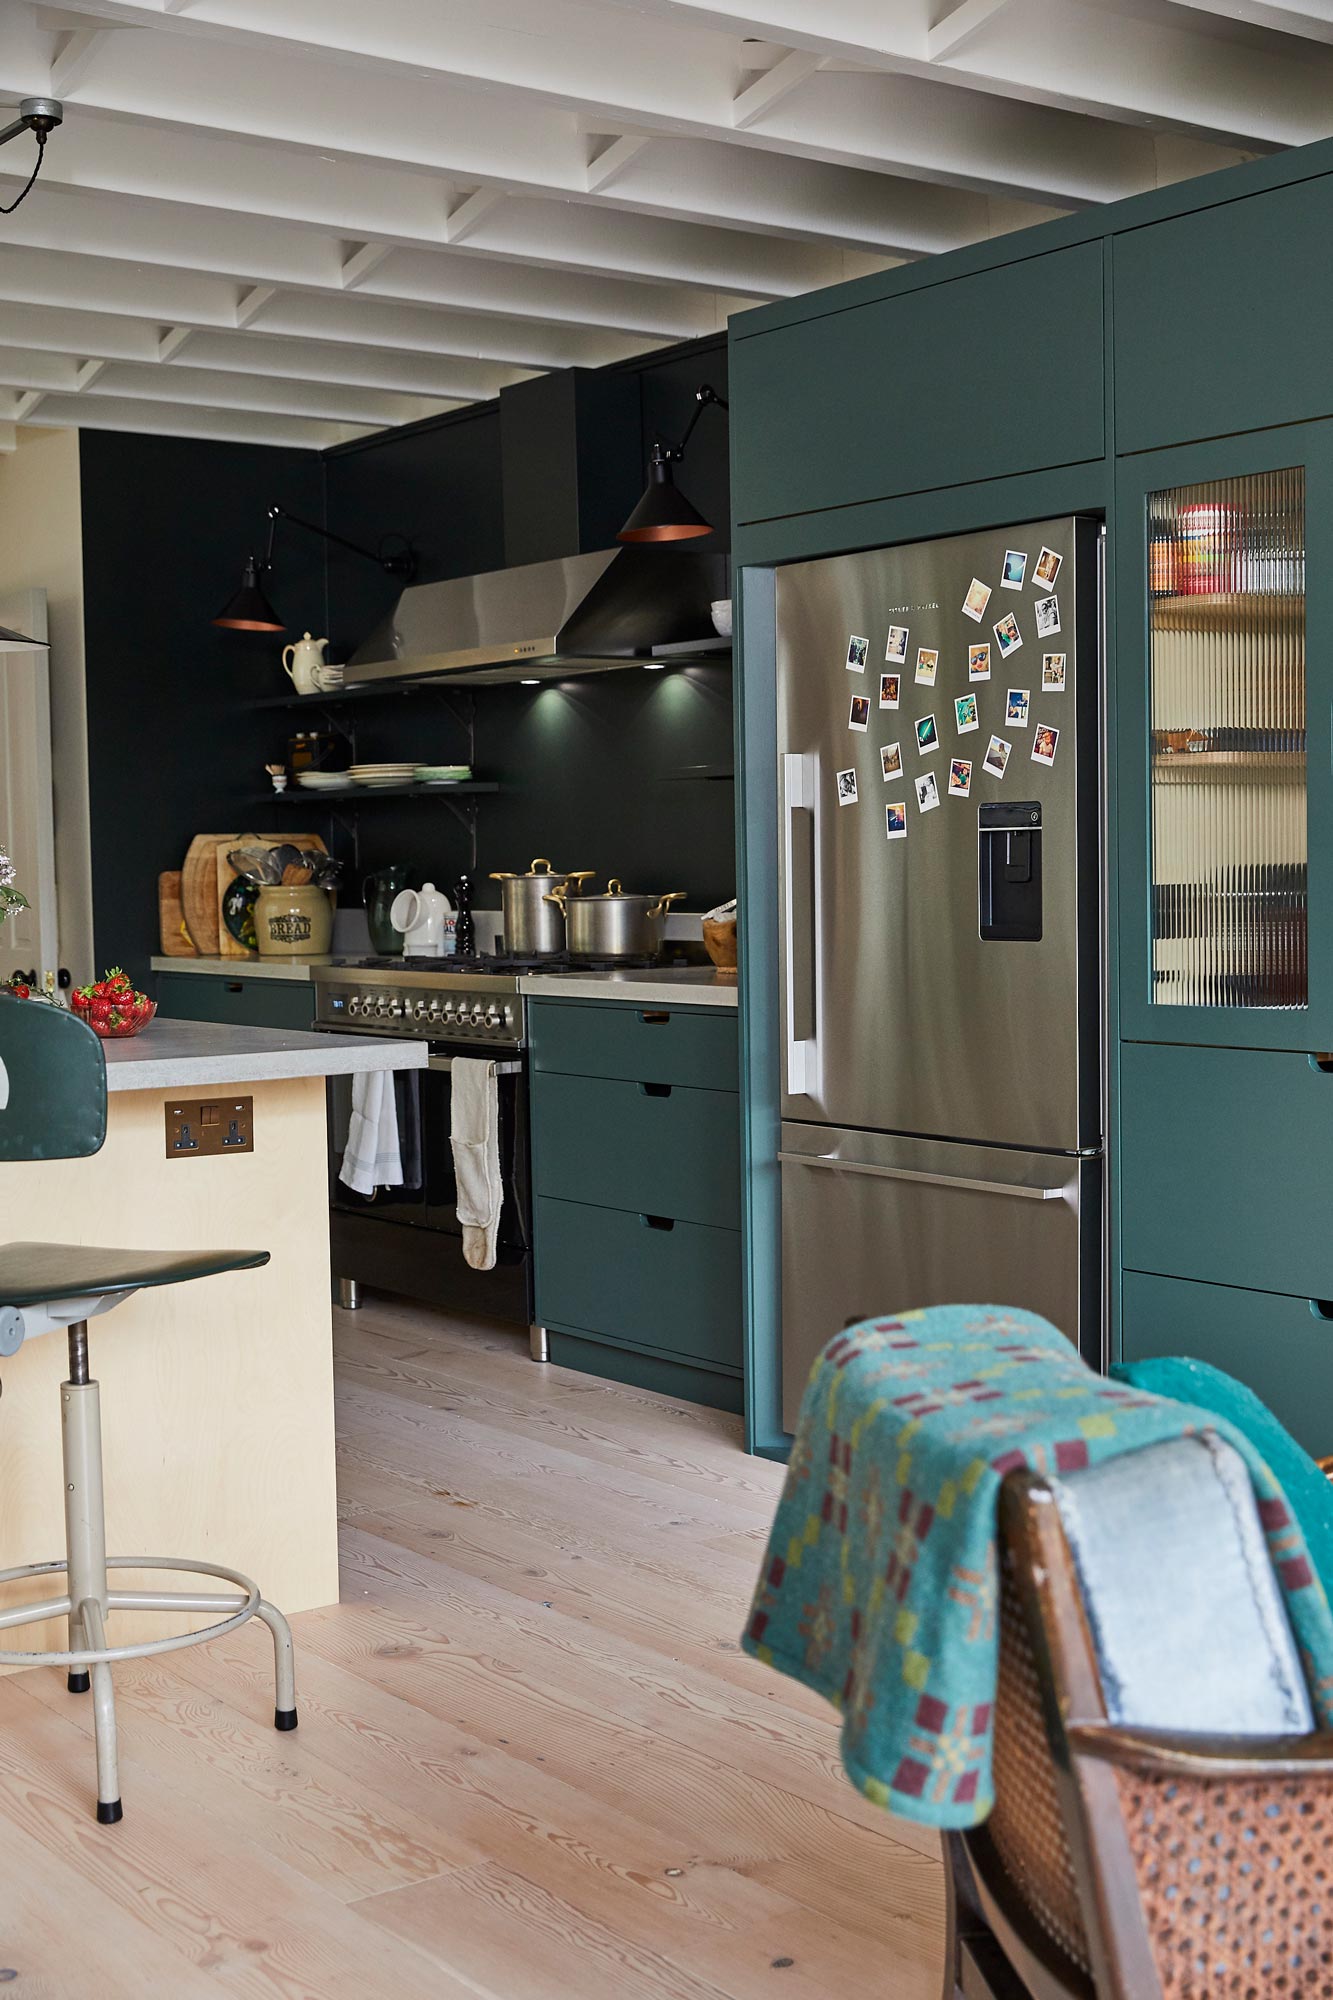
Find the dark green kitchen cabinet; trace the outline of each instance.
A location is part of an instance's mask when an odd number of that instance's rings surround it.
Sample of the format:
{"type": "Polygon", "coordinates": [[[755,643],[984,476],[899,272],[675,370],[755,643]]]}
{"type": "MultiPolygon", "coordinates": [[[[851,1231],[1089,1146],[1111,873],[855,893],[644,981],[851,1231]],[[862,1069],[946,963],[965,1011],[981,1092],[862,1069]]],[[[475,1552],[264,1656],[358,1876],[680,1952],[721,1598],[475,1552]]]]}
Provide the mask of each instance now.
{"type": "Polygon", "coordinates": [[[1324,251],[1333,227],[1333,176],[1325,174],[1239,199],[1220,199],[1191,213],[1116,234],[1113,240],[1115,316],[1114,368],[1117,452],[1126,453],[1333,414],[1333,373],[1328,366],[1328,329],[1333,320],[1333,265],[1324,251]]]}
{"type": "Polygon", "coordinates": [[[1127,1271],[1123,1275],[1124,1331],[1123,1352],[1126,1361],[1163,1356],[1184,1356],[1208,1362],[1248,1385],[1314,1457],[1333,1456],[1333,1301],[1127,1271]]]}
{"type": "Polygon", "coordinates": [[[1095,459],[1103,454],[1103,250],[1093,241],[946,279],[944,261],[933,267],[936,282],[905,281],[888,295],[859,302],[831,291],[823,313],[806,308],[793,324],[749,332],[744,318],[734,323],[729,376],[733,408],[768,413],[733,455],[733,516],[739,522],[760,520],[1095,459]]]}
{"type": "Polygon", "coordinates": [[[537,1319],[548,1330],[551,1358],[557,1362],[730,1409],[740,1408],[743,1320],[736,1014],[730,1008],[642,1007],[619,1002],[540,1000],[529,1005],[537,1319]]]}
{"type": "Polygon", "coordinates": [[[234,977],[201,973],[167,972],[155,974],[159,1015],[163,1017],[233,1025],[305,1030],[313,1028],[315,992],[312,980],[280,980],[269,977],[247,978],[242,970],[234,977]]]}
{"type": "Polygon", "coordinates": [[[1321,422],[1121,459],[1117,469],[1115,520],[1116,641],[1110,686],[1117,735],[1119,1022],[1127,1041],[1318,1051],[1333,1048],[1333,767],[1330,763],[1330,709],[1333,704],[1333,580],[1325,563],[1305,560],[1333,536],[1333,425],[1321,422]]]}

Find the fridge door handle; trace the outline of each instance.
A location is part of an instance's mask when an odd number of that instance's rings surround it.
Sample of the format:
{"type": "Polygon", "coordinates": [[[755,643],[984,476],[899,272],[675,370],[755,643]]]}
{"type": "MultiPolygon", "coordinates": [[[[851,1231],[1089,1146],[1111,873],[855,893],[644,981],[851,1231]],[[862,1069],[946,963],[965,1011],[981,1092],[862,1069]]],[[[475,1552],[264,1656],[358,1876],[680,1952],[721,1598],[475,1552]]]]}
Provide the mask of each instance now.
{"type": "Polygon", "coordinates": [[[1067,1184],[1054,1187],[1035,1187],[1025,1184],[940,1174],[914,1169],[849,1162],[832,1155],[780,1151],[777,1157],[781,1163],[852,1174],[913,1182],[969,1191],[1040,1201],[1065,1199],[1067,1184]]]}
{"type": "Polygon", "coordinates": [[[811,1095],[816,1087],[817,1023],[817,758],[809,753],[783,753],[782,763],[784,909],[783,913],[784,1025],[786,1088],[791,1095],[811,1095]]]}

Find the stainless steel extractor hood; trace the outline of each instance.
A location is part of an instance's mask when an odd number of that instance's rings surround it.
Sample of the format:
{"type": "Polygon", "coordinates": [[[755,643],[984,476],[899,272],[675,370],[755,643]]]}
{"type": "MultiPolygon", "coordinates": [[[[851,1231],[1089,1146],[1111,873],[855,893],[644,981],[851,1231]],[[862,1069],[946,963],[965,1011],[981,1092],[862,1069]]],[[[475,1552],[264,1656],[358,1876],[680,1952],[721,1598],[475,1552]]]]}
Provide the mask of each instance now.
{"type": "Polygon", "coordinates": [[[391,614],[352,655],[346,667],[346,684],[439,677],[470,685],[595,673],[646,664],[679,664],[727,651],[729,642],[718,640],[711,621],[710,602],[727,595],[725,558],[661,546],[628,546],[406,588],[391,614]]]}

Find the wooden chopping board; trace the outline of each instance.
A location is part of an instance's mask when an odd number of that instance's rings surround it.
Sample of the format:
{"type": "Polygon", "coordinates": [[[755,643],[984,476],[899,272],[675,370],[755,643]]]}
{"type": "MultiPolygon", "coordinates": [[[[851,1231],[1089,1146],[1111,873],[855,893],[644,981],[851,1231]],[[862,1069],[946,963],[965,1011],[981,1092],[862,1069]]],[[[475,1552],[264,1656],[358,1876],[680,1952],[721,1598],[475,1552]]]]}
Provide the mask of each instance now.
{"type": "Polygon", "coordinates": [[[219,842],[226,847],[235,847],[237,835],[199,834],[191,842],[181,870],[181,899],[185,926],[199,956],[220,956],[220,915],[217,885],[217,853],[219,842]]]}
{"type": "Polygon", "coordinates": [[[224,958],[255,959],[259,954],[249,950],[232,937],[221,917],[221,901],[235,879],[235,872],[227,858],[229,852],[244,844],[268,848],[289,844],[308,851],[327,852],[326,843],[316,834],[285,831],[279,834],[259,835],[249,833],[218,840],[215,849],[214,917],[218,934],[218,954],[224,958]]]}
{"type": "Polygon", "coordinates": [[[185,923],[182,902],[182,870],[160,872],[158,879],[158,902],[160,937],[160,948],[163,955],[189,957],[198,955],[185,923]]]}

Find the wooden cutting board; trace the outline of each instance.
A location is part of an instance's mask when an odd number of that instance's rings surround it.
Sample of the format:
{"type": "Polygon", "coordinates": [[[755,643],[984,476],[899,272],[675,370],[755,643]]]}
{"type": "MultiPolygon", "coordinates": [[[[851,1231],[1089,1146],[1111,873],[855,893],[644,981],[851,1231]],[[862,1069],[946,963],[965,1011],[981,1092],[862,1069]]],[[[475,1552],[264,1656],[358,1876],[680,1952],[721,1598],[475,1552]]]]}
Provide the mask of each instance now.
{"type": "Polygon", "coordinates": [[[217,850],[220,842],[235,847],[237,835],[200,834],[193,837],[181,870],[181,898],[185,925],[199,956],[220,956],[219,932],[220,918],[217,884],[217,850]]]}
{"type": "Polygon", "coordinates": [[[224,958],[253,959],[259,955],[247,949],[232,937],[221,917],[221,901],[235,879],[235,872],[227,858],[229,852],[244,844],[268,848],[288,844],[307,850],[327,852],[326,843],[315,833],[285,832],[267,835],[245,834],[218,840],[215,850],[215,915],[218,931],[218,954],[224,958]]]}
{"type": "Polygon", "coordinates": [[[163,871],[158,878],[158,903],[161,953],[168,956],[192,957],[198,955],[185,923],[182,902],[182,871],[163,871]]]}

